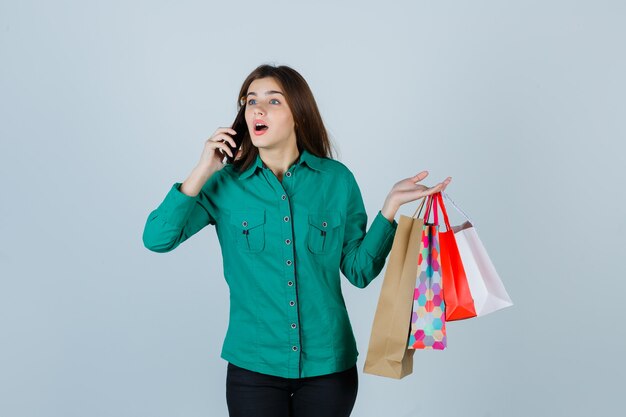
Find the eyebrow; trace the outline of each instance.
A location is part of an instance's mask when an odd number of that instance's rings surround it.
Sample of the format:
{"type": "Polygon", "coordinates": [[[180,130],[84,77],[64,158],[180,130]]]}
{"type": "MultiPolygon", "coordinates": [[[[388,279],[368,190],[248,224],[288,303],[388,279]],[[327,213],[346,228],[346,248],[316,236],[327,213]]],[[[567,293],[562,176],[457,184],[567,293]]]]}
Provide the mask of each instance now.
{"type": "MultiPolygon", "coordinates": [[[[265,92],[265,95],[274,94],[279,94],[283,95],[283,93],[279,91],[274,90],[270,90],[265,92]]],[[[249,95],[258,95],[254,92],[251,92],[247,94],[246,97],[249,95]]]]}

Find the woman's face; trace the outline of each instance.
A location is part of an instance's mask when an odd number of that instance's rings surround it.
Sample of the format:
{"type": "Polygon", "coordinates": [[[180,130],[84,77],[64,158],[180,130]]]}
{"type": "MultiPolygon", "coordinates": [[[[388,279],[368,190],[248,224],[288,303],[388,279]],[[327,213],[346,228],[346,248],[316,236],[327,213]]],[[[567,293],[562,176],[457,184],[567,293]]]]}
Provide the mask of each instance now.
{"type": "Polygon", "coordinates": [[[272,76],[254,80],[247,89],[245,116],[246,121],[253,145],[259,148],[282,148],[291,141],[295,142],[294,120],[290,109],[283,94],[283,90],[272,76]],[[266,127],[256,128],[257,124],[261,124],[266,127]]]}

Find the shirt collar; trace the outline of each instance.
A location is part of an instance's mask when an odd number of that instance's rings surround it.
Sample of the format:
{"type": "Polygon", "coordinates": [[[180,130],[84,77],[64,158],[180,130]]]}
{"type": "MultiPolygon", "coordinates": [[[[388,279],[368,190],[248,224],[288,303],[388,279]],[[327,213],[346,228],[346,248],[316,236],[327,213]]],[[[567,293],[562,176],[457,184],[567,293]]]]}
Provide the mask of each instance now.
{"type": "MultiPolygon", "coordinates": [[[[309,152],[304,148],[300,153],[299,158],[296,160],[295,165],[300,165],[304,163],[311,168],[315,170],[322,171],[321,164],[321,158],[309,152]]],[[[265,164],[261,159],[259,154],[257,154],[255,162],[247,169],[240,175],[240,179],[244,179],[250,176],[255,173],[257,168],[266,168],[265,164]]]]}

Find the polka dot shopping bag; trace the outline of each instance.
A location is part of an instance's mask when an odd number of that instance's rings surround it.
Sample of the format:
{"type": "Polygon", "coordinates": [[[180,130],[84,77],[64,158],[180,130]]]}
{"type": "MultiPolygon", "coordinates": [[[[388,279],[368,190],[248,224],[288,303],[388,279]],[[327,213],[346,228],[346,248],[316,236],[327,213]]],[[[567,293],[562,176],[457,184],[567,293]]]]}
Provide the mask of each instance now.
{"type": "Polygon", "coordinates": [[[413,309],[411,319],[410,331],[408,341],[408,349],[432,349],[441,350],[445,349],[447,341],[446,334],[445,305],[443,297],[439,235],[439,229],[437,209],[437,199],[432,196],[428,196],[421,235],[416,284],[414,291],[413,309]],[[434,223],[429,223],[430,212],[434,212],[434,223]]]}

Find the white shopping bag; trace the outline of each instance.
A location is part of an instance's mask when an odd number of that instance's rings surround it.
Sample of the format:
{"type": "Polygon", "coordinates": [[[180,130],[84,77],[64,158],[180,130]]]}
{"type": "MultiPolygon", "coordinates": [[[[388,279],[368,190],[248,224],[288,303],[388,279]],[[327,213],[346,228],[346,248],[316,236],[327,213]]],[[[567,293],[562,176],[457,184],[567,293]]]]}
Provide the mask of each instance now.
{"type": "Polygon", "coordinates": [[[449,197],[446,193],[442,192],[442,196],[448,200],[467,220],[461,225],[452,227],[466,275],[471,294],[474,300],[475,311],[479,317],[513,305],[513,304],[494,266],[481,241],[471,220],[449,197]]]}

